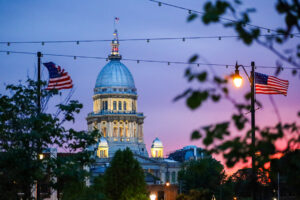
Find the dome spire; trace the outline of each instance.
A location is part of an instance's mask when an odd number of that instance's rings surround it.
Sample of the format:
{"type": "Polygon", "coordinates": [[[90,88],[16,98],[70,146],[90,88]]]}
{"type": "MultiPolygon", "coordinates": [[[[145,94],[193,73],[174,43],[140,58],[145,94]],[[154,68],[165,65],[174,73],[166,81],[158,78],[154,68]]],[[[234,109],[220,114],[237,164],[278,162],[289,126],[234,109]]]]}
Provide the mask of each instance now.
{"type": "MultiPolygon", "coordinates": [[[[120,60],[122,58],[120,54],[119,53],[119,45],[118,32],[116,28],[113,34],[114,36],[114,38],[111,43],[112,51],[111,49],[111,54],[108,56],[109,60],[120,60]]],[[[116,18],[115,20],[117,20],[116,18]]]]}

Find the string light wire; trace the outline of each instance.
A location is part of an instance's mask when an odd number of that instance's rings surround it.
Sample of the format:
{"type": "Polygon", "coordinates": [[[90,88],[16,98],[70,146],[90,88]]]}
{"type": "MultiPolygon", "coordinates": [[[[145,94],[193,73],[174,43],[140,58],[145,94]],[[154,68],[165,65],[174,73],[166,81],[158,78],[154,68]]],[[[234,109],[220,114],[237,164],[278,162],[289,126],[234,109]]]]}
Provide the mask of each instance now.
{"type": "MultiPolygon", "coordinates": [[[[148,1],[156,3],[158,3],[159,6],[163,5],[179,9],[183,10],[188,11],[189,14],[195,13],[203,15],[206,13],[202,11],[199,11],[183,7],[172,4],[166,3],[160,1],[154,0],[148,0],[148,1]]],[[[268,32],[272,31],[273,32],[279,32],[276,30],[265,27],[252,24],[248,23],[244,23],[244,25],[245,25],[257,28],[264,30],[267,30],[268,32]]],[[[224,17],[218,17],[220,20],[227,21],[234,23],[238,23],[238,21],[236,20],[231,19],[224,17]]]]}
{"type": "MultiPolygon", "coordinates": [[[[235,66],[235,64],[229,64],[211,63],[207,63],[193,62],[193,63],[178,61],[155,60],[139,59],[134,59],[122,58],[122,60],[136,62],[137,64],[142,62],[149,63],[159,63],[169,65],[173,64],[186,65],[203,66],[211,66],[226,67],[226,68],[235,66]]],[[[57,54],[47,53],[42,53],[42,56],[49,56],[64,57],[73,58],[75,61],[77,58],[88,59],[93,59],[104,60],[108,61],[107,57],[92,56],[76,55],[57,54]]],[[[36,57],[36,52],[15,51],[8,51],[0,50],[0,53],[6,53],[7,55],[12,54],[14,54],[35,55],[36,57]]],[[[265,68],[278,69],[278,67],[274,66],[267,66],[259,65],[255,67],[258,68],[265,68]]],[[[288,67],[280,67],[281,70],[285,69],[300,70],[300,68],[288,67]]],[[[242,65],[245,67],[252,67],[249,65],[242,65]]]]}
{"type": "MultiPolygon", "coordinates": [[[[174,40],[180,40],[184,41],[188,40],[207,39],[216,39],[220,40],[223,38],[241,38],[240,36],[236,35],[222,35],[224,36],[218,35],[220,36],[198,36],[178,37],[167,37],[147,38],[134,38],[120,39],[118,40],[123,42],[130,41],[146,41],[148,44],[151,40],[153,41],[174,40]]],[[[47,44],[68,43],[74,43],[78,45],[81,43],[88,43],[105,42],[109,42],[112,40],[110,39],[97,39],[93,40],[63,40],[35,41],[5,41],[7,42],[1,41],[0,44],[7,44],[5,45],[9,46],[12,44],[39,44],[43,45],[47,44]]],[[[286,36],[290,36],[291,38],[294,36],[300,36],[300,32],[295,34],[262,34],[257,36],[260,37],[269,37],[286,36]]]]}

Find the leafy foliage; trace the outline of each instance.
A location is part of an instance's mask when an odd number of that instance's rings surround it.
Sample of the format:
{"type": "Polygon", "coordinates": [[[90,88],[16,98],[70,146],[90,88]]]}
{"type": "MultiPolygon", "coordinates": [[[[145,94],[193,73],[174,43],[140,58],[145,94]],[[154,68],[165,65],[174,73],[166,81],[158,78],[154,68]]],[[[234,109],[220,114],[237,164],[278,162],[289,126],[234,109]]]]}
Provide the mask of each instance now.
{"type": "MultiPolygon", "coordinates": [[[[88,175],[82,167],[92,162],[90,155],[85,149],[96,142],[94,138],[98,136],[98,132],[96,131],[89,133],[82,131],[75,131],[73,128],[67,129],[63,126],[63,122],[74,122],[74,114],[79,112],[83,105],[75,101],[71,101],[67,104],[59,104],[57,107],[62,116],[48,113],[39,113],[36,102],[37,98],[37,85],[45,86],[45,82],[38,83],[29,79],[26,85],[8,85],[6,89],[10,92],[10,96],[4,95],[0,95],[0,147],[1,151],[0,162],[0,196],[6,197],[6,199],[15,199],[18,193],[24,193],[24,198],[29,199],[31,195],[31,187],[37,180],[39,184],[43,180],[48,177],[49,186],[57,188],[61,185],[51,177],[56,177],[59,179],[62,177],[69,177],[72,179],[82,180],[88,175]],[[46,149],[53,146],[67,149],[73,155],[65,158],[47,156],[42,161],[37,157],[46,149]]],[[[41,90],[41,96],[42,102],[46,102],[46,100],[58,94],[58,91],[52,90],[53,91],[41,90]]]]}
{"type": "Polygon", "coordinates": [[[124,151],[118,150],[115,154],[110,164],[105,173],[104,177],[105,185],[104,190],[107,197],[111,200],[132,200],[136,199],[143,200],[148,200],[148,197],[146,188],[146,184],[144,178],[144,173],[138,161],[134,158],[132,153],[129,148],[126,148],[124,151]]]}
{"type": "MultiPolygon", "coordinates": [[[[184,164],[181,170],[178,175],[178,180],[181,186],[184,193],[190,197],[187,199],[211,199],[212,195],[219,194],[219,189],[221,184],[225,179],[225,173],[224,168],[222,164],[211,157],[207,157],[199,160],[192,160],[184,164]],[[197,197],[191,197],[195,195],[197,197]]],[[[186,197],[184,196],[178,198],[183,199],[186,197]]]]}
{"type": "MultiPolygon", "coordinates": [[[[226,100],[232,103],[235,108],[230,118],[222,122],[201,127],[193,131],[191,138],[202,140],[203,144],[209,149],[211,153],[222,153],[226,161],[227,167],[233,167],[237,162],[241,161],[248,163],[248,159],[252,154],[254,150],[260,154],[256,164],[258,168],[263,168],[264,164],[272,160],[272,155],[280,152],[284,153],[298,147],[300,142],[299,131],[299,126],[296,122],[296,114],[294,122],[283,123],[280,121],[273,126],[263,127],[255,126],[256,138],[255,150],[251,145],[251,121],[245,113],[250,113],[250,93],[247,93],[243,101],[239,102],[231,96],[228,86],[228,80],[231,76],[223,78],[207,71],[197,72],[193,72],[192,68],[188,68],[185,73],[185,77],[189,82],[193,81],[197,81],[201,87],[196,89],[190,88],[185,91],[173,99],[176,101],[185,97],[187,106],[193,111],[204,106],[206,102],[211,101],[216,103],[226,100]],[[282,150],[277,149],[275,145],[276,141],[283,138],[287,139],[287,147],[282,150]],[[232,132],[239,132],[239,136],[233,137],[232,132]]],[[[251,25],[251,20],[250,15],[256,12],[255,8],[250,8],[240,11],[241,1],[236,1],[218,0],[213,2],[209,1],[205,2],[203,7],[204,13],[201,15],[195,15],[187,17],[189,22],[193,21],[198,18],[206,25],[217,23],[223,24],[225,28],[231,28],[235,30],[244,44],[251,45],[255,42],[265,47],[276,55],[281,60],[288,63],[296,68],[300,68],[300,44],[296,44],[296,49],[288,49],[282,52],[274,48],[274,44],[283,45],[294,38],[292,32],[295,28],[299,33],[300,29],[299,23],[300,17],[300,5],[298,1],[293,1],[277,0],[276,7],[278,14],[285,16],[285,28],[279,28],[275,30],[269,30],[281,35],[267,37],[265,41],[258,37],[262,30],[259,26],[251,25]],[[223,16],[230,14],[236,18],[231,20],[223,16]]],[[[190,59],[190,63],[194,63],[201,57],[195,53],[190,59]]],[[[281,70],[282,63],[277,60],[278,68],[275,73],[278,75],[281,70]]],[[[255,105],[260,108],[263,107],[261,103],[256,100],[255,105]]],[[[297,70],[292,73],[297,74],[297,70]]]]}

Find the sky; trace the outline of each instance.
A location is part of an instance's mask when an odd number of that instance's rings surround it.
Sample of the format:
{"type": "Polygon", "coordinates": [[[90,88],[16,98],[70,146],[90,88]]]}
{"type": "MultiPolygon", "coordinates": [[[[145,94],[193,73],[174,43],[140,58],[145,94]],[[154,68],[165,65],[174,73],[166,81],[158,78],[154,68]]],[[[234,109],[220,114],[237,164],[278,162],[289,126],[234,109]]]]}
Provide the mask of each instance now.
{"type": "MultiPolygon", "coordinates": [[[[117,0],[113,1],[105,0],[46,0],[42,1],[34,0],[0,0],[0,41],[6,42],[13,41],[81,40],[98,39],[113,39],[114,17],[119,17],[118,30],[120,39],[132,38],[210,36],[237,35],[234,31],[225,28],[221,25],[205,25],[198,19],[187,24],[188,12],[165,6],[160,6],[148,0],[117,0]]],[[[181,93],[190,86],[184,77],[184,71],[189,66],[185,65],[151,63],[122,61],[129,69],[133,75],[138,93],[138,111],[143,112],[146,117],[144,124],[144,138],[149,153],[152,141],[158,136],[165,146],[165,154],[188,145],[196,145],[200,147],[204,147],[200,141],[190,141],[190,133],[199,127],[228,120],[233,111],[233,106],[227,101],[217,104],[210,102],[206,103],[199,109],[192,111],[187,107],[184,100],[173,102],[174,97],[181,93]]],[[[239,40],[232,38],[222,40],[214,39],[188,40],[184,42],[180,40],[164,41],[137,41],[133,42],[125,41],[120,43],[120,52],[123,58],[177,61],[187,62],[192,55],[200,54],[202,61],[213,63],[235,64],[236,60],[242,65],[250,65],[251,61],[255,61],[256,65],[274,66],[278,58],[266,49],[256,44],[247,47],[239,40]]],[[[81,130],[87,130],[86,118],[88,113],[92,111],[92,97],[97,75],[107,62],[102,60],[43,56],[42,62],[52,61],[63,67],[72,77],[75,88],[72,98],[80,101],[85,106],[76,118],[76,123],[66,125],[81,130]]],[[[98,42],[100,43],[60,44],[12,44],[8,46],[0,43],[0,50],[35,52],[106,57],[110,52],[110,42],[98,42]]],[[[0,94],[6,94],[5,85],[26,80],[27,77],[36,78],[37,58],[32,55],[25,55],[0,53],[0,94]]],[[[296,121],[296,112],[300,108],[299,78],[291,77],[291,70],[284,70],[279,77],[291,81],[287,97],[283,96],[274,96],[274,100],[278,106],[281,117],[284,122],[296,121]]],[[[275,1],[245,0],[245,7],[256,7],[256,13],[252,15],[251,23],[272,29],[282,26],[282,17],[275,13],[275,1]]],[[[256,124],[260,126],[271,125],[277,122],[276,115],[268,96],[257,95],[257,99],[262,102],[264,106],[256,112],[256,124]]],[[[202,2],[194,0],[165,0],[165,2],[200,11],[204,10],[202,2]]],[[[242,100],[245,92],[249,91],[249,84],[245,80],[241,89],[230,87],[230,91],[237,100],[242,100]]],[[[216,73],[223,77],[232,73],[235,69],[213,66],[216,73]]],[[[47,111],[54,111],[54,104],[61,102],[69,92],[63,90],[63,96],[53,99],[47,111]]],[[[259,69],[260,73],[274,74],[274,69],[259,69]]],[[[44,67],[42,76],[43,80],[48,80],[48,72],[44,67]]],[[[198,68],[199,72],[209,68],[203,65],[198,68]]],[[[205,86],[195,83],[193,87],[200,88],[205,86]]],[[[285,47],[290,47],[295,44],[291,42],[285,47]]],[[[285,63],[284,67],[292,67],[285,63]]],[[[216,157],[223,162],[222,157],[216,157]]]]}

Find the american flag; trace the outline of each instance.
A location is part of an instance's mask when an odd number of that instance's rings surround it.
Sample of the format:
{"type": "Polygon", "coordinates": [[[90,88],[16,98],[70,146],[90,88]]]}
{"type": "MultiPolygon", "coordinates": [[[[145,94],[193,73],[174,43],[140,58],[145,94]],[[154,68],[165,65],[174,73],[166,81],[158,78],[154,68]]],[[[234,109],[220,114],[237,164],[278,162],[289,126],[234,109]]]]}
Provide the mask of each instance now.
{"type": "Polygon", "coordinates": [[[68,73],[63,70],[65,69],[61,69],[61,67],[52,62],[47,62],[49,63],[43,63],[44,66],[47,67],[47,68],[49,72],[49,81],[48,86],[46,89],[46,90],[57,89],[57,90],[64,89],[69,89],[73,87],[72,80],[68,73]]]}
{"type": "Polygon", "coordinates": [[[282,94],[286,96],[289,84],[289,81],[280,79],[276,77],[263,74],[255,72],[255,86],[256,94],[282,94]]]}

